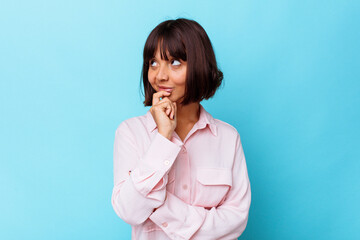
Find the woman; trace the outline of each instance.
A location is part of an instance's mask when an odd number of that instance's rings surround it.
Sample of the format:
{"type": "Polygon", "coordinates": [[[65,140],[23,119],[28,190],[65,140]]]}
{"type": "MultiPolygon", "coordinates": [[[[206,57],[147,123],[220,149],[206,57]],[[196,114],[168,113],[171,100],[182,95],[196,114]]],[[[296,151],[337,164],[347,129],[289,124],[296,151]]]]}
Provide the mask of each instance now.
{"type": "Polygon", "coordinates": [[[222,81],[223,75],[218,68],[211,43],[204,29],[195,21],[181,18],[162,22],[151,32],[146,41],[143,54],[143,64],[142,75],[145,93],[144,106],[152,106],[145,115],[131,118],[122,122],[116,129],[114,147],[114,185],[111,202],[116,214],[127,223],[132,225],[132,239],[235,239],[240,236],[246,227],[251,199],[251,193],[245,158],[239,134],[233,126],[212,117],[199,102],[212,97],[222,81]]]}

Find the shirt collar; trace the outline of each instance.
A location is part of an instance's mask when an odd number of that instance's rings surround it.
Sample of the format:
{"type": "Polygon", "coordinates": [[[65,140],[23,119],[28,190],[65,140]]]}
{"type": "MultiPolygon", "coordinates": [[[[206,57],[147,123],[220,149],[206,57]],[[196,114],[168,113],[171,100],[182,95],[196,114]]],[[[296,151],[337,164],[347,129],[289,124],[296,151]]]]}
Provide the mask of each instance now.
{"type": "MultiPolygon", "coordinates": [[[[197,129],[202,129],[206,127],[208,125],[211,131],[214,136],[217,136],[217,127],[214,119],[211,114],[206,111],[204,107],[200,104],[200,116],[198,121],[195,125],[197,126],[197,129]]],[[[146,119],[147,128],[149,132],[153,132],[157,127],[156,123],[150,111],[149,109],[145,115],[146,119]]]]}

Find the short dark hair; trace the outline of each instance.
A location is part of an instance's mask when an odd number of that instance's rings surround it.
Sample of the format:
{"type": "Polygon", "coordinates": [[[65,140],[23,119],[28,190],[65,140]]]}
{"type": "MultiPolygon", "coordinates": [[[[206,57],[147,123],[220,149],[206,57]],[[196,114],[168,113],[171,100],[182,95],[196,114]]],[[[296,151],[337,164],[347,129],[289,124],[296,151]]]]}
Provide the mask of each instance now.
{"type": "Polygon", "coordinates": [[[166,20],[155,27],[149,35],[146,41],[143,52],[143,64],[141,73],[144,86],[145,95],[144,106],[152,106],[152,97],[155,92],[148,80],[149,61],[155,56],[159,42],[160,48],[161,58],[167,60],[169,56],[167,56],[166,51],[173,57],[187,62],[186,82],[184,98],[180,104],[185,105],[194,102],[199,102],[204,99],[208,99],[212,97],[222,82],[223,78],[223,74],[218,68],[215,56],[211,42],[207,34],[200,24],[193,20],[183,18],[179,18],[175,20],[166,20]]]}

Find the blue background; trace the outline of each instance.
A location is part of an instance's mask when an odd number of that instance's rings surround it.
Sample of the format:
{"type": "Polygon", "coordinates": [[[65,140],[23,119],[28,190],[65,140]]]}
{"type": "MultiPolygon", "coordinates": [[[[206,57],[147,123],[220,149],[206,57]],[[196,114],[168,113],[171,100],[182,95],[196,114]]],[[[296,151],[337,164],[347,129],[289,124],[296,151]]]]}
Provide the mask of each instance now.
{"type": "Polygon", "coordinates": [[[117,217],[111,206],[111,196],[113,184],[113,142],[116,128],[124,119],[145,114],[148,109],[142,105],[143,98],[139,87],[143,47],[147,36],[156,25],[165,20],[180,17],[195,19],[204,27],[212,41],[220,68],[224,74],[224,85],[211,100],[201,102],[205,109],[214,116],[236,127],[241,136],[247,162],[252,191],[252,200],[248,225],[240,239],[360,239],[360,164],[359,160],[360,78],[360,28],[359,1],[349,1],[188,1],[71,1],[67,0],[39,1],[0,0],[0,185],[0,239],[130,239],[130,226],[117,217]]]}

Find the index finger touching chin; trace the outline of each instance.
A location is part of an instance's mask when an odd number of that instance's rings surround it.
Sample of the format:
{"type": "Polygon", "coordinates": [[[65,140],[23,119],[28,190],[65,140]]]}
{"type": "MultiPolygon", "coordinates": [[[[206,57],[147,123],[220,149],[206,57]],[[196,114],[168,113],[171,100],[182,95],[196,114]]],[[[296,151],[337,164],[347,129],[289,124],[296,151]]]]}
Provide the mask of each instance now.
{"type": "Polygon", "coordinates": [[[169,96],[169,93],[165,91],[160,91],[153,94],[153,102],[152,100],[153,105],[158,103],[159,101],[163,99],[163,97],[169,96]]]}

